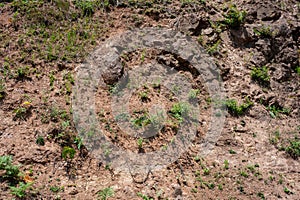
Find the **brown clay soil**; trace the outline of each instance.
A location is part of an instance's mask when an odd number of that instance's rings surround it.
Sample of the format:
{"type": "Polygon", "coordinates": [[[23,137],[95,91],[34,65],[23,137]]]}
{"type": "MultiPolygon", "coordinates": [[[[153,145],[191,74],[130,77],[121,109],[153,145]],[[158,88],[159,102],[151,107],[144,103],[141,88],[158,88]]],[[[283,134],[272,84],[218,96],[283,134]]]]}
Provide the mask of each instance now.
{"type": "MultiPolygon", "coordinates": [[[[100,1],[32,1],[0,1],[0,156],[12,156],[14,165],[18,165],[22,174],[12,179],[5,176],[5,169],[0,169],[0,199],[196,199],[299,199],[300,193],[300,64],[300,2],[295,0],[273,1],[244,0],[222,1],[199,0],[163,1],[109,1],[105,4],[100,1]],[[127,30],[148,27],[162,27],[179,31],[192,37],[193,41],[204,47],[220,70],[227,100],[224,104],[228,107],[225,123],[220,136],[215,143],[213,150],[208,156],[199,156],[198,147],[206,133],[210,120],[209,111],[212,101],[201,79],[188,70],[178,70],[181,74],[190,78],[199,106],[200,115],[198,119],[197,134],[193,144],[177,160],[161,170],[151,171],[141,177],[128,173],[117,171],[94,157],[81,142],[72,118],[72,90],[76,69],[89,53],[110,38],[127,30]],[[12,193],[11,186],[18,187],[23,183],[33,183],[20,198],[12,193]],[[76,151],[74,158],[66,158],[62,155],[64,147],[70,147],[76,151]],[[233,9],[238,17],[237,24],[227,21],[235,17],[228,15],[233,9]],[[249,107],[240,113],[235,110],[249,102],[249,107]],[[232,107],[228,104],[229,100],[236,100],[238,104],[232,107]],[[112,194],[104,194],[108,189],[112,194]]],[[[172,141],[180,124],[180,119],[176,118],[171,111],[174,104],[180,103],[169,90],[158,83],[141,87],[132,94],[129,104],[131,129],[141,131],[140,135],[131,136],[122,131],[111,111],[112,92],[114,83],[98,88],[95,94],[97,118],[100,126],[107,138],[116,145],[132,152],[139,153],[151,152],[167,148],[172,141]],[[142,133],[152,126],[151,110],[155,104],[162,104],[167,112],[159,123],[159,134],[142,140],[142,133]]],[[[122,57],[123,73],[138,66],[165,63],[171,67],[183,64],[171,56],[152,49],[141,49],[122,57]]]]}

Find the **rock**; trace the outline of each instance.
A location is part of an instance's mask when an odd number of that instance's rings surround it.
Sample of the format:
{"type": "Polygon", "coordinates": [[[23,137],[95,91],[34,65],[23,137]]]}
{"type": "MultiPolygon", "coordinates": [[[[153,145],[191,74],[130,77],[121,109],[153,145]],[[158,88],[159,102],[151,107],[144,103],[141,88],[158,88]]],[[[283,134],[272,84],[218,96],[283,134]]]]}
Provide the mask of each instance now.
{"type": "Polygon", "coordinates": [[[190,33],[192,35],[200,35],[202,30],[208,28],[210,24],[209,25],[209,21],[205,18],[200,18],[194,13],[186,15],[185,15],[178,18],[175,24],[176,28],[186,33],[190,33]]]}
{"type": "Polygon", "coordinates": [[[78,194],[78,190],[74,188],[75,189],[72,189],[69,193],[70,195],[74,195],[78,194]]]}
{"type": "Polygon", "coordinates": [[[279,63],[284,63],[289,66],[293,68],[297,66],[299,66],[299,55],[298,50],[296,46],[291,44],[281,50],[276,56],[276,61],[279,63]]]}
{"type": "Polygon", "coordinates": [[[250,61],[250,63],[254,65],[255,66],[264,66],[268,62],[262,52],[256,50],[255,49],[252,57],[250,61]]]}
{"type": "Polygon", "coordinates": [[[175,197],[175,198],[179,196],[182,196],[182,190],[179,184],[172,184],[172,188],[174,189],[173,197],[175,197]]]}
{"type": "Polygon", "coordinates": [[[273,53],[271,49],[271,43],[270,39],[266,38],[262,39],[259,39],[255,44],[256,47],[258,51],[262,52],[266,60],[269,61],[272,59],[273,55],[273,53]]]}
{"type": "Polygon", "coordinates": [[[274,20],[272,21],[278,20],[281,16],[281,11],[280,13],[279,9],[272,5],[268,4],[263,4],[257,11],[257,18],[262,20],[263,21],[270,21],[274,20]]]}
{"type": "Polygon", "coordinates": [[[246,44],[252,41],[253,41],[253,34],[250,33],[250,29],[244,27],[240,27],[237,29],[231,29],[230,28],[231,38],[234,42],[234,43],[239,45],[242,44],[246,44]]]}
{"type": "Polygon", "coordinates": [[[277,81],[280,82],[284,81],[288,81],[291,77],[292,78],[291,74],[291,70],[288,65],[287,65],[283,63],[283,64],[279,65],[281,64],[273,65],[274,69],[274,72],[272,74],[272,78],[277,81]]]}
{"type": "Polygon", "coordinates": [[[104,69],[103,73],[102,71],[102,76],[103,80],[106,84],[111,85],[117,82],[122,75],[123,75],[124,69],[123,65],[121,64],[119,56],[116,60],[115,57],[117,55],[107,55],[107,57],[105,58],[110,59],[111,57],[111,60],[108,60],[105,62],[110,63],[111,63],[108,68],[104,69]]]}

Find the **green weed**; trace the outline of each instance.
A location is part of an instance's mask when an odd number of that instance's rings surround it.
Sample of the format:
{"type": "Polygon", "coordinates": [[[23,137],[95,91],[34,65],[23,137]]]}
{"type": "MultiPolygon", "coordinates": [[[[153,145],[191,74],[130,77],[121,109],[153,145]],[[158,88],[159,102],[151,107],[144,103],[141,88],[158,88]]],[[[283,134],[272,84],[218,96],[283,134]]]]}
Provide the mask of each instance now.
{"type": "Polygon", "coordinates": [[[228,9],[227,13],[224,15],[225,19],[224,18],[223,23],[232,28],[237,28],[243,24],[245,20],[246,16],[246,12],[245,11],[241,11],[237,9],[236,5],[231,5],[228,9]]]}
{"type": "Polygon", "coordinates": [[[61,153],[63,159],[69,159],[67,158],[72,159],[73,159],[75,155],[76,152],[74,148],[66,146],[65,146],[62,151],[62,155],[61,153]]]}
{"type": "Polygon", "coordinates": [[[239,116],[244,114],[253,104],[253,102],[252,102],[248,99],[246,99],[246,102],[239,105],[238,104],[236,100],[230,99],[228,100],[226,100],[224,104],[225,104],[225,105],[228,109],[229,113],[233,114],[231,115],[239,116]]]}
{"type": "Polygon", "coordinates": [[[153,198],[146,196],[148,195],[143,194],[140,192],[136,194],[138,195],[137,196],[142,198],[144,200],[155,200],[153,198]]]}
{"type": "Polygon", "coordinates": [[[36,140],[36,144],[41,145],[39,146],[44,146],[45,144],[44,138],[42,136],[38,136],[38,138],[36,140]]]}
{"type": "Polygon", "coordinates": [[[189,100],[193,100],[198,98],[196,97],[200,94],[200,90],[198,89],[191,89],[188,94],[188,95],[189,100]]]}
{"type": "Polygon", "coordinates": [[[4,79],[3,81],[0,77],[0,100],[4,98],[6,93],[5,92],[5,88],[4,79]]]}
{"type": "Polygon", "coordinates": [[[54,83],[56,79],[54,75],[54,73],[52,70],[49,75],[49,79],[50,83],[49,84],[52,88],[54,85],[54,83]]]}
{"type": "Polygon", "coordinates": [[[10,189],[12,194],[20,198],[24,198],[26,195],[26,190],[30,188],[31,187],[33,183],[26,183],[26,184],[22,182],[19,182],[19,186],[17,187],[11,186],[10,189]]]}
{"type": "Polygon", "coordinates": [[[295,72],[300,76],[300,66],[298,66],[295,68],[295,72]]]}
{"type": "Polygon", "coordinates": [[[79,151],[82,147],[83,145],[83,142],[81,138],[80,137],[76,137],[74,140],[74,142],[77,146],[77,147],[79,151]]]}
{"type": "Polygon", "coordinates": [[[272,137],[270,137],[270,140],[269,138],[271,144],[275,145],[278,144],[280,138],[280,134],[279,130],[276,130],[272,137]]]}
{"type": "Polygon", "coordinates": [[[260,192],[256,194],[258,195],[257,196],[261,198],[261,199],[265,199],[265,197],[264,193],[260,192]]]}
{"type": "Polygon", "coordinates": [[[0,156],[0,170],[5,170],[5,173],[3,177],[4,178],[12,179],[17,180],[21,174],[18,166],[12,164],[12,156],[0,156]]]}
{"type": "Polygon", "coordinates": [[[210,46],[209,45],[206,49],[208,54],[213,55],[214,55],[218,52],[219,52],[220,47],[219,49],[219,47],[221,43],[221,40],[218,40],[218,41],[210,46]]]}
{"type": "Polygon", "coordinates": [[[281,115],[282,114],[288,115],[290,113],[290,109],[289,108],[285,108],[277,105],[275,104],[273,105],[272,105],[267,108],[269,111],[269,113],[272,118],[276,118],[280,112],[281,115]]]}
{"type": "Polygon", "coordinates": [[[139,93],[140,99],[144,102],[148,101],[149,100],[148,93],[147,91],[144,91],[139,93]]]}
{"type": "Polygon", "coordinates": [[[224,162],[224,169],[229,169],[229,162],[230,161],[226,160],[224,162]]]}
{"type": "Polygon", "coordinates": [[[113,188],[109,187],[108,188],[104,188],[104,189],[98,192],[98,196],[99,196],[101,200],[106,200],[110,197],[113,197],[114,196],[114,192],[113,188]]]}
{"type": "Polygon", "coordinates": [[[26,67],[19,67],[16,72],[15,78],[19,79],[20,80],[25,78],[29,76],[30,73],[29,66],[24,66],[26,67]]]}
{"type": "Polygon", "coordinates": [[[294,193],[289,189],[286,187],[284,187],[284,192],[289,195],[292,194],[294,193]]]}
{"type": "Polygon", "coordinates": [[[265,38],[272,37],[273,35],[273,33],[270,27],[266,26],[264,26],[258,29],[254,28],[254,32],[259,36],[265,38]]]}
{"type": "Polygon", "coordinates": [[[142,149],[144,140],[142,139],[144,138],[140,138],[137,140],[138,148],[141,149],[142,149]]]}
{"type": "Polygon", "coordinates": [[[241,170],[240,175],[246,178],[248,178],[248,176],[249,176],[247,172],[243,171],[242,172],[241,170]]]}
{"type": "Polygon", "coordinates": [[[50,188],[50,192],[51,191],[55,193],[57,193],[64,190],[64,187],[55,186],[51,186],[50,188]]]}
{"type": "Polygon", "coordinates": [[[151,122],[150,117],[149,119],[149,115],[145,114],[141,116],[133,119],[131,120],[134,126],[138,128],[144,127],[150,124],[151,122]]]}
{"type": "Polygon", "coordinates": [[[15,114],[15,118],[23,119],[24,120],[25,119],[28,112],[28,109],[24,107],[21,106],[17,108],[13,111],[15,114]]]}
{"type": "Polygon", "coordinates": [[[268,85],[270,82],[270,77],[268,72],[268,68],[265,66],[261,67],[254,67],[251,72],[251,78],[255,81],[256,81],[261,84],[264,85],[268,85]]]}
{"type": "Polygon", "coordinates": [[[289,144],[285,149],[286,153],[288,153],[292,158],[297,159],[300,157],[300,142],[299,138],[295,137],[294,139],[290,140],[289,139],[289,144]]]}
{"type": "Polygon", "coordinates": [[[172,107],[170,111],[170,114],[176,119],[180,122],[182,122],[185,116],[186,117],[187,117],[190,110],[189,105],[185,103],[181,102],[177,103],[175,103],[172,107]]]}

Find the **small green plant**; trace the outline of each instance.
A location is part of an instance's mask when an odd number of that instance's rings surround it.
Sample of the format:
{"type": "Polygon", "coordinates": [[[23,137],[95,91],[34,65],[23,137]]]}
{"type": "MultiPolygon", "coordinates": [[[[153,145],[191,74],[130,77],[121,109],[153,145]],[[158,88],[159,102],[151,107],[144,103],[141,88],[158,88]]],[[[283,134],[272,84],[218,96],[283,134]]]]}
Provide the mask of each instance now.
{"type": "Polygon", "coordinates": [[[209,175],[210,173],[210,169],[209,168],[205,168],[203,169],[204,175],[209,175]]]}
{"type": "MultiPolygon", "coordinates": [[[[76,6],[82,10],[82,15],[85,16],[91,16],[95,13],[95,9],[99,7],[99,5],[100,1],[94,0],[90,1],[80,0],[76,0],[75,3],[76,6]]],[[[109,1],[108,0],[104,0],[104,6],[108,6],[109,5],[109,1]]]]}
{"type": "Polygon", "coordinates": [[[252,102],[247,98],[246,97],[246,102],[239,105],[238,105],[237,101],[232,99],[226,100],[224,104],[225,104],[225,105],[228,109],[229,113],[233,114],[231,115],[239,116],[244,114],[253,104],[253,102],[252,102]]]}
{"type": "Polygon", "coordinates": [[[191,89],[188,94],[188,95],[189,100],[193,100],[198,98],[196,97],[200,94],[200,90],[198,89],[191,89]]]}
{"type": "Polygon", "coordinates": [[[17,187],[11,186],[10,189],[12,194],[20,198],[24,198],[26,195],[26,190],[30,188],[33,183],[26,183],[26,184],[22,182],[19,182],[19,186],[17,187]]]}
{"type": "Polygon", "coordinates": [[[184,117],[188,116],[188,114],[190,110],[189,105],[185,103],[179,102],[180,103],[175,103],[172,107],[170,111],[171,115],[180,122],[182,122],[184,118],[184,117]]]}
{"type": "Polygon", "coordinates": [[[257,193],[258,198],[259,197],[263,200],[265,199],[265,197],[263,193],[262,192],[258,192],[260,193],[257,193]]]}
{"type": "Polygon", "coordinates": [[[0,81],[0,100],[4,98],[5,96],[5,85],[3,80],[1,78],[0,81]]]}
{"type": "Polygon", "coordinates": [[[144,138],[140,138],[137,140],[138,148],[141,149],[142,149],[144,140],[142,139],[144,138]]]}
{"type": "Polygon", "coordinates": [[[298,66],[295,68],[295,72],[300,76],[300,66],[298,66]]]}
{"type": "Polygon", "coordinates": [[[134,126],[138,128],[144,127],[151,123],[151,121],[148,115],[146,114],[145,114],[141,116],[133,119],[131,120],[134,126]]]}
{"type": "Polygon", "coordinates": [[[263,85],[268,85],[270,82],[270,78],[268,70],[269,69],[265,66],[261,67],[254,67],[251,72],[251,76],[253,80],[258,82],[259,83],[263,85]]]}
{"type": "Polygon", "coordinates": [[[0,159],[0,170],[5,170],[5,174],[4,174],[3,178],[14,179],[16,180],[20,178],[18,177],[21,176],[20,169],[19,171],[19,166],[13,165],[12,162],[12,156],[1,156],[0,159]]]}
{"type": "Polygon", "coordinates": [[[24,119],[25,119],[27,113],[27,109],[24,107],[21,106],[19,107],[14,110],[15,116],[15,118],[24,119]]]}
{"type": "Polygon", "coordinates": [[[209,183],[205,182],[204,184],[206,185],[208,189],[214,189],[215,188],[215,184],[213,183],[209,183]]]}
{"type": "Polygon", "coordinates": [[[38,136],[38,138],[36,140],[36,144],[41,145],[39,146],[44,146],[45,144],[44,138],[42,136],[38,136]]]}
{"type": "Polygon", "coordinates": [[[230,161],[226,160],[224,162],[224,169],[229,169],[229,162],[230,161]]]}
{"type": "Polygon", "coordinates": [[[148,100],[149,100],[148,93],[147,91],[142,91],[144,92],[140,92],[139,95],[142,101],[144,102],[148,100]]]}
{"type": "Polygon", "coordinates": [[[270,27],[266,26],[264,26],[258,29],[254,28],[254,32],[259,36],[264,38],[271,37],[272,37],[273,33],[270,27]]]}
{"type": "Polygon", "coordinates": [[[62,158],[65,159],[70,158],[68,159],[73,159],[75,155],[76,152],[74,148],[66,146],[65,146],[62,151],[62,158]]]}
{"type": "Polygon", "coordinates": [[[295,139],[291,140],[289,140],[289,144],[285,149],[286,153],[288,153],[292,158],[297,159],[300,157],[300,141],[296,136],[295,139]]]}
{"type": "Polygon", "coordinates": [[[221,40],[218,40],[217,42],[211,45],[207,45],[206,49],[208,54],[213,55],[214,55],[219,52],[220,47],[219,49],[221,42],[221,40]]]}
{"type": "Polygon", "coordinates": [[[240,175],[246,178],[249,176],[247,172],[243,171],[242,172],[241,170],[240,175]]]}
{"type": "Polygon", "coordinates": [[[284,187],[284,192],[289,195],[292,194],[294,193],[289,189],[286,187],[284,187]]]}
{"type": "Polygon", "coordinates": [[[148,195],[143,194],[140,192],[136,194],[138,195],[137,196],[142,198],[144,200],[155,200],[153,198],[146,196],[148,195]]]}
{"type": "Polygon", "coordinates": [[[237,28],[241,26],[244,22],[246,17],[246,13],[245,11],[241,11],[237,9],[236,5],[231,5],[228,9],[227,13],[224,15],[225,19],[224,19],[223,23],[232,28],[237,28]]]}
{"type": "Polygon", "coordinates": [[[218,189],[222,191],[223,189],[223,188],[222,184],[218,184],[218,189]]]}
{"type": "Polygon", "coordinates": [[[230,149],[229,152],[231,154],[236,154],[236,152],[234,150],[230,149]]]}
{"type": "Polygon", "coordinates": [[[290,113],[290,109],[282,107],[278,105],[274,104],[275,105],[272,105],[268,107],[269,113],[272,118],[276,118],[277,117],[279,113],[288,115],[290,113]]]}
{"type": "Polygon", "coordinates": [[[52,192],[57,193],[63,189],[64,188],[62,188],[58,186],[51,186],[50,189],[52,192]]]}
{"type": "Polygon", "coordinates": [[[54,77],[54,73],[52,70],[49,75],[49,78],[50,84],[49,84],[52,88],[56,79],[55,75],[54,77]]]}
{"type": "Polygon", "coordinates": [[[270,137],[270,143],[274,145],[278,144],[280,138],[280,134],[279,130],[276,130],[273,135],[273,136],[270,137]]]}
{"type": "Polygon", "coordinates": [[[15,77],[18,79],[22,79],[26,78],[29,74],[30,73],[29,68],[29,66],[24,66],[26,67],[21,67],[17,69],[15,77]]]}
{"type": "Polygon", "coordinates": [[[81,138],[79,137],[75,137],[74,142],[77,146],[77,147],[79,151],[82,147],[83,145],[83,142],[81,138]]]}
{"type": "Polygon", "coordinates": [[[65,74],[63,78],[64,79],[64,83],[65,87],[67,93],[70,94],[72,91],[72,86],[75,82],[73,75],[69,72],[65,74]]]}
{"type": "Polygon", "coordinates": [[[101,200],[106,200],[110,197],[113,197],[114,196],[114,192],[113,188],[109,187],[108,188],[104,188],[104,189],[98,192],[98,196],[99,196],[101,200]]]}

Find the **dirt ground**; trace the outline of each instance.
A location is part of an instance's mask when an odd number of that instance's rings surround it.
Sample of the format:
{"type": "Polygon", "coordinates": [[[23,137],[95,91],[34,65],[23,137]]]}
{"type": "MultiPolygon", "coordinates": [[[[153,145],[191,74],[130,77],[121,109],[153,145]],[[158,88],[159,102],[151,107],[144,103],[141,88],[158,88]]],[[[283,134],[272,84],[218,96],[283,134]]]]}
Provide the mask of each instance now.
{"type": "Polygon", "coordinates": [[[105,1],[85,1],[7,0],[0,3],[0,157],[12,155],[12,164],[19,167],[21,174],[7,176],[8,170],[0,161],[0,199],[149,199],[299,199],[300,193],[300,63],[300,2],[295,0],[274,1],[243,0],[221,1],[198,0],[164,1],[155,0],[105,1]],[[115,145],[138,154],[166,150],[182,124],[182,116],[191,110],[180,102],[171,91],[160,83],[146,84],[136,90],[129,100],[129,118],[130,128],[140,133],[134,136],[127,134],[119,127],[111,107],[115,84],[121,76],[141,65],[164,65],[177,69],[178,73],[190,78],[192,87],[189,97],[198,103],[200,114],[196,120],[197,132],[192,145],[174,162],[160,170],[150,170],[141,176],[120,171],[96,158],[89,151],[80,137],[73,118],[72,89],[76,84],[76,71],[88,55],[111,38],[129,29],[159,27],[178,31],[191,37],[194,42],[204,48],[220,71],[220,78],[227,98],[219,103],[227,108],[224,125],[209,155],[202,157],[199,147],[211,124],[210,108],[215,100],[210,98],[208,91],[201,79],[186,63],[170,54],[153,49],[141,49],[121,56],[122,68],[115,79],[113,70],[106,72],[107,85],[99,87],[95,92],[97,120],[106,137],[115,145]],[[152,118],[154,104],[161,104],[167,113],[159,118],[152,118]],[[157,135],[143,139],[142,134],[155,125],[159,126],[157,135]],[[25,183],[29,188],[21,189],[25,183]],[[20,193],[14,194],[16,188],[20,193]]]}

